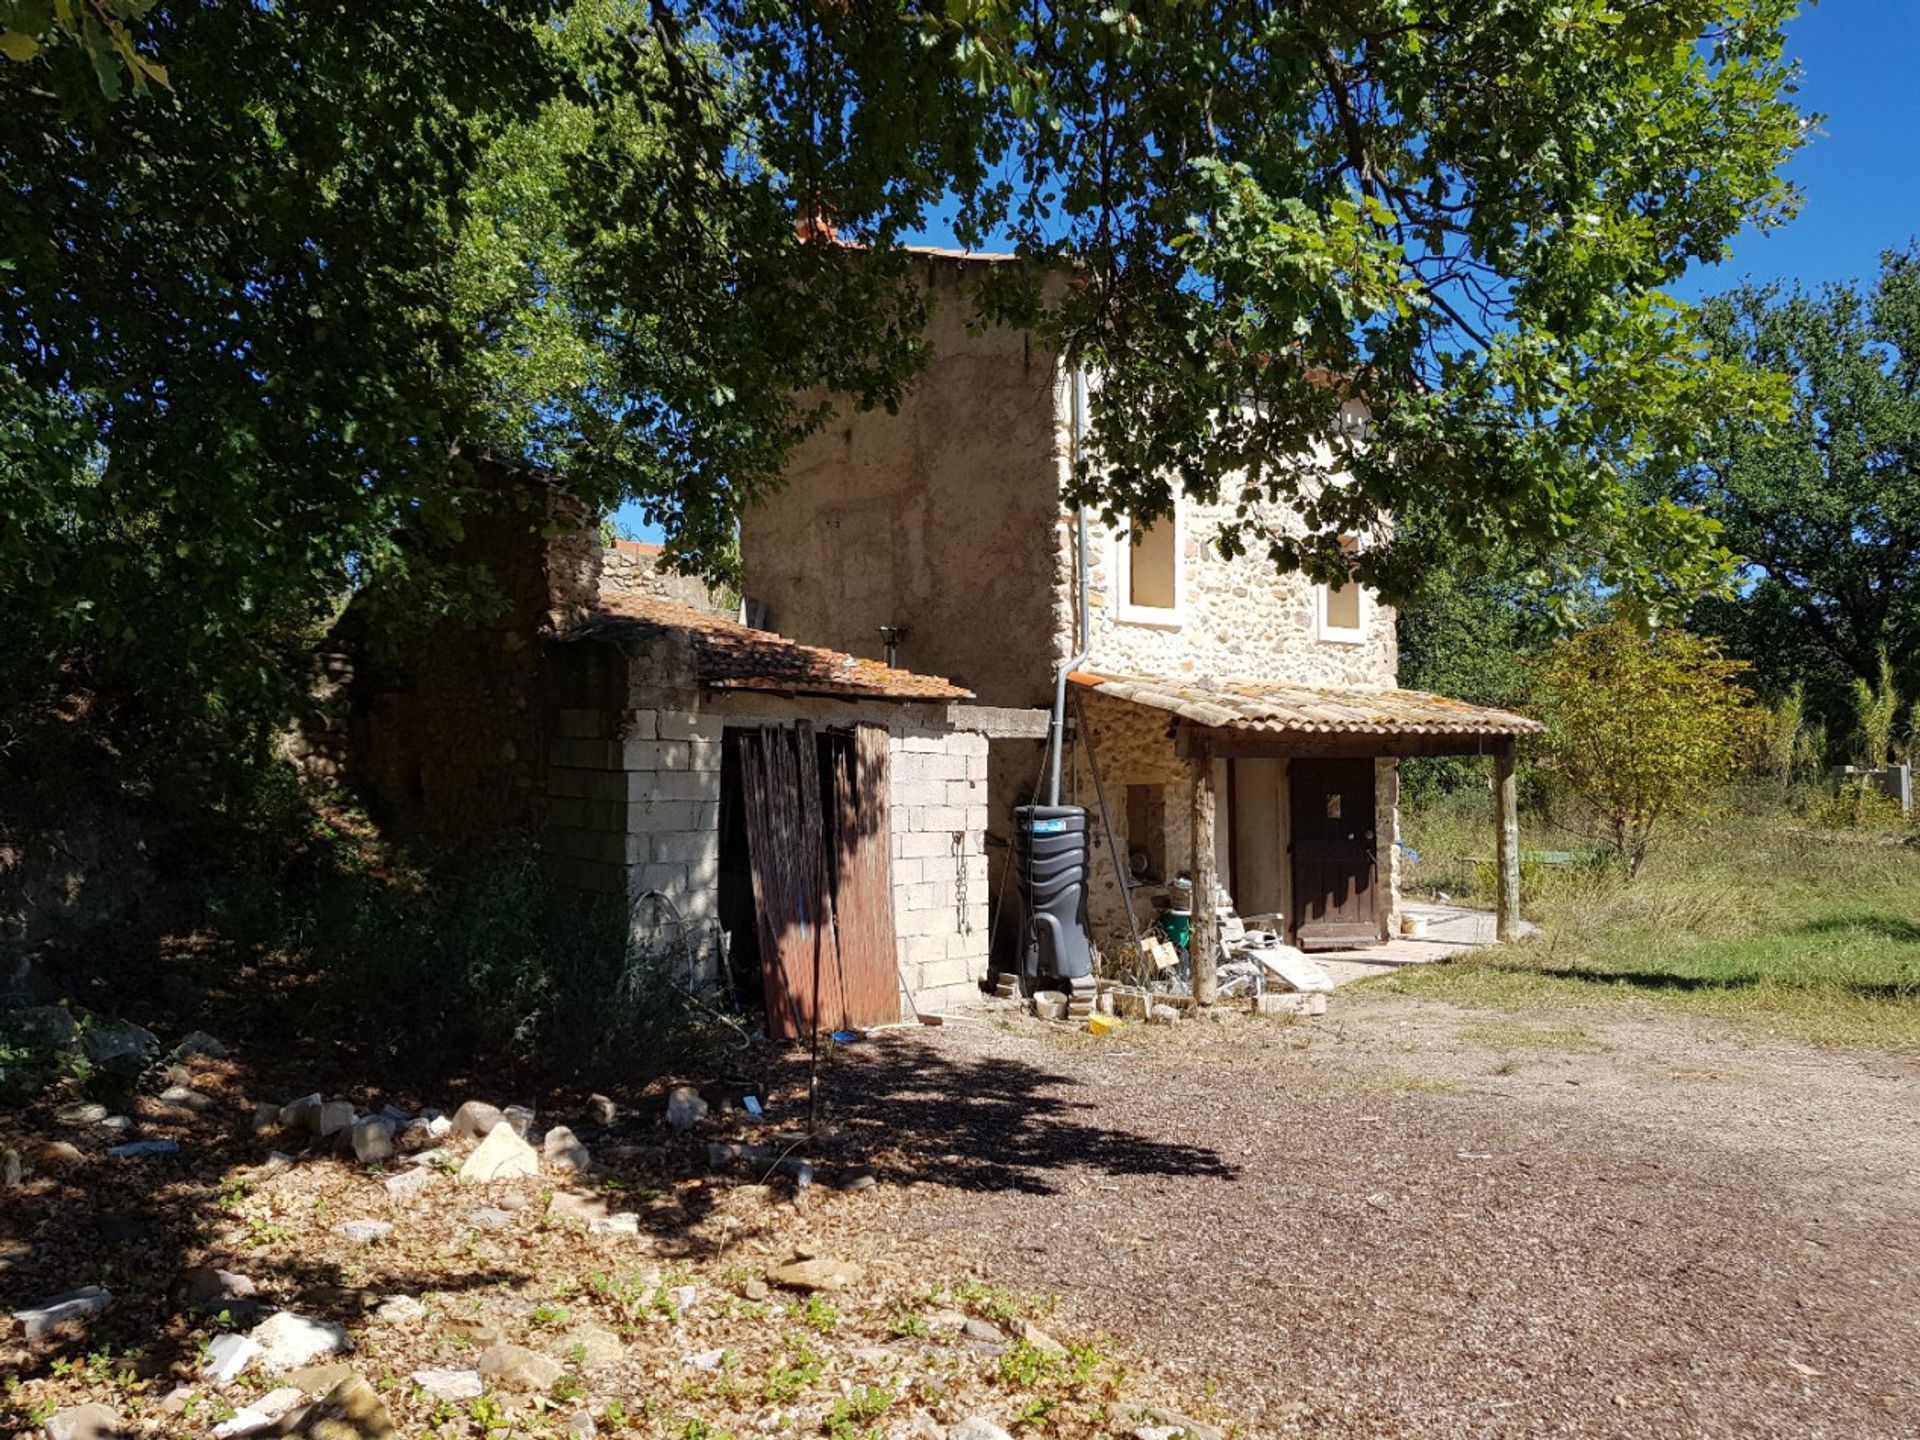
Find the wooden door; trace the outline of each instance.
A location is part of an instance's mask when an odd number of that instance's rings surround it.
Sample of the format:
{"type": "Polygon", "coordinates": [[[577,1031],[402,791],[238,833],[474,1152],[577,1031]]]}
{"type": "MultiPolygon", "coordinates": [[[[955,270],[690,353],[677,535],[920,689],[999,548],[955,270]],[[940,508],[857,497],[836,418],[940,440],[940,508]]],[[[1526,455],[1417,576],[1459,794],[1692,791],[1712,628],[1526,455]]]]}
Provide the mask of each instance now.
{"type": "Polygon", "coordinates": [[[1381,943],[1377,895],[1376,819],[1374,762],[1369,759],[1294,760],[1289,771],[1292,874],[1292,921],[1297,945],[1306,950],[1344,949],[1381,943]]]}
{"type": "Polygon", "coordinates": [[[856,735],[820,735],[804,720],[793,726],[766,726],[742,735],[740,747],[742,796],[761,949],[763,986],[769,1036],[786,1038],[895,1020],[901,1014],[892,924],[886,731],[862,725],[856,735]]]}

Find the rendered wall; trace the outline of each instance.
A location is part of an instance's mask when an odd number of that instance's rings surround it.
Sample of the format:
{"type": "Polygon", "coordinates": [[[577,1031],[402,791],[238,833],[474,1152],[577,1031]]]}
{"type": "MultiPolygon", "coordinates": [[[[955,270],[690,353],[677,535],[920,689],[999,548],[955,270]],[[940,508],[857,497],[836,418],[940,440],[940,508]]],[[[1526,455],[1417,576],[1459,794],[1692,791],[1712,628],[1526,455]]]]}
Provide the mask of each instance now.
{"type": "Polygon", "coordinates": [[[969,286],[982,267],[929,257],[925,276],[935,295],[930,364],[895,415],[849,410],[804,444],[788,467],[786,488],[743,516],[741,538],[749,598],[766,603],[768,628],[803,641],[877,659],[884,653],[879,626],[908,626],[897,660],[906,668],[953,678],[993,705],[1032,706],[1048,703],[1053,646],[1058,630],[1058,489],[1065,442],[1051,357],[1015,330],[968,334],[969,286]]]}

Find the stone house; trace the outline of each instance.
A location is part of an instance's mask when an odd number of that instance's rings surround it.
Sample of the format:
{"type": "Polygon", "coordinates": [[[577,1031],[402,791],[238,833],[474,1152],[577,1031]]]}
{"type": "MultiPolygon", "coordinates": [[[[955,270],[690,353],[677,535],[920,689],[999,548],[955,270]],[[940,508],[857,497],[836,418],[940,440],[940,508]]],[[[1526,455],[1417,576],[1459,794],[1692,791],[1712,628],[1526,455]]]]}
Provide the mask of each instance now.
{"type": "MultiPolygon", "coordinates": [[[[1080,573],[1075,516],[1067,506],[1081,385],[1032,334],[973,325],[969,291],[1001,257],[926,251],[923,282],[934,292],[930,366],[896,414],[843,412],[794,456],[785,488],[744,517],[741,536],[749,600],[781,634],[871,657],[892,646],[900,664],[952,677],[988,705],[988,840],[1007,857],[1012,808],[1040,792],[1046,713],[1067,657],[1087,652],[1070,678],[1072,740],[1062,800],[1090,807],[1094,840],[1089,925],[1102,948],[1124,942],[1155,889],[1180,872],[1223,881],[1242,916],[1263,916],[1289,940],[1316,949],[1378,943],[1392,930],[1398,903],[1397,762],[1409,754],[1488,754],[1498,774],[1503,927],[1518,919],[1511,764],[1516,737],[1538,727],[1521,717],[1397,689],[1394,611],[1358,585],[1331,587],[1275,572],[1257,555],[1225,561],[1207,542],[1227,510],[1181,498],[1175,514],[1135,536],[1128,525],[1089,524],[1087,572],[1080,573]],[[1076,594],[1085,580],[1088,633],[1078,634],[1076,594]]],[[[1018,950],[1017,919],[996,935],[997,964],[1018,950]]],[[[996,906],[1011,862],[992,867],[996,906]]]]}
{"type": "Polygon", "coordinates": [[[515,834],[534,844],[556,880],[633,906],[635,946],[679,967],[688,986],[737,998],[779,1035],[888,1021],[976,997],[987,964],[986,737],[964,686],[747,627],[694,587],[659,572],[656,552],[625,543],[606,553],[587,526],[554,524],[569,517],[563,492],[537,471],[500,471],[501,505],[469,531],[462,558],[484,563],[499,580],[506,604],[491,622],[441,626],[394,652],[368,641],[373,606],[350,606],[323,666],[339,703],[333,721],[294,742],[309,768],[348,780],[392,832],[481,846],[515,834]]]}

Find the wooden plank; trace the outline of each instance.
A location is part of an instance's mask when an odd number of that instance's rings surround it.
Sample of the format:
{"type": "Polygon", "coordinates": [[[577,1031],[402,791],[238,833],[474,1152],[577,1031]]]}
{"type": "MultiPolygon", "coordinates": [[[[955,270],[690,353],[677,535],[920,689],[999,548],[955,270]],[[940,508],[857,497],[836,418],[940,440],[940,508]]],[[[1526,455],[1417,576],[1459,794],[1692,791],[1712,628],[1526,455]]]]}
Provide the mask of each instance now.
{"type": "Polygon", "coordinates": [[[1223,730],[1182,725],[1176,733],[1176,753],[1182,758],[1348,758],[1489,755],[1513,744],[1512,737],[1495,735],[1362,735],[1288,731],[1282,732],[1223,730]]]}
{"type": "Polygon", "coordinates": [[[892,893],[888,731],[882,726],[862,723],[835,752],[836,837],[833,902],[837,925],[840,1008],[837,1026],[855,1028],[899,1020],[901,1007],[892,893]]]}

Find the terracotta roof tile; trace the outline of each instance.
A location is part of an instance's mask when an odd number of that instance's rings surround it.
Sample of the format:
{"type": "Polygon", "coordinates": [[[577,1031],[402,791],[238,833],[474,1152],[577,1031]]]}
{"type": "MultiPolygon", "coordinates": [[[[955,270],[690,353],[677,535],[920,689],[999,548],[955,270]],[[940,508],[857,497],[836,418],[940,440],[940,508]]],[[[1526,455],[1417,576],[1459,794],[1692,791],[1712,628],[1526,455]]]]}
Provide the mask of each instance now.
{"type": "Polygon", "coordinates": [[[639,635],[669,631],[684,631],[691,639],[699,681],[717,688],[844,696],[899,701],[941,702],[971,699],[973,693],[944,679],[890,667],[881,662],[804,644],[771,632],[753,629],[729,617],[637,593],[602,594],[597,611],[590,613],[575,631],[619,641],[623,633],[639,635]]]}
{"type": "Polygon", "coordinates": [[[1163,678],[1076,672],[1069,678],[1094,692],[1173,713],[1198,726],[1252,733],[1395,736],[1514,736],[1541,732],[1545,727],[1530,718],[1423,692],[1381,687],[1325,688],[1266,682],[1185,683],[1163,678]]]}

